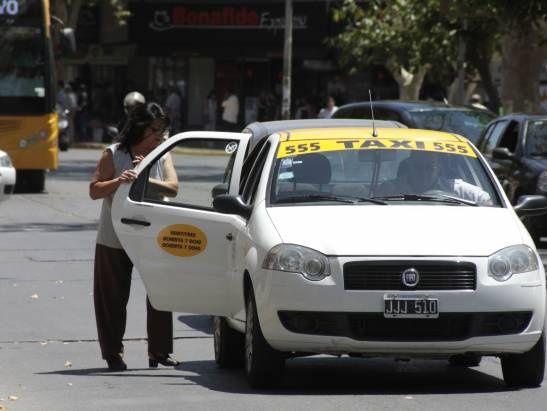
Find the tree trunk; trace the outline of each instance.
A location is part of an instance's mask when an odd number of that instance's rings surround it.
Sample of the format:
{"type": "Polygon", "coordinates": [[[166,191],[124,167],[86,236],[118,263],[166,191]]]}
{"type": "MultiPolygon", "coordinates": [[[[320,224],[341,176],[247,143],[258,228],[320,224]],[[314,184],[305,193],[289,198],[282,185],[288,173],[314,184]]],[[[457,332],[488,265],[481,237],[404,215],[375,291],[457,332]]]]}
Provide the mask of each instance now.
{"type": "Polygon", "coordinates": [[[399,100],[419,100],[419,95],[424,78],[430,67],[429,63],[419,67],[415,73],[409,72],[402,66],[392,61],[387,61],[386,66],[394,78],[398,85],[399,91],[399,100]]]}
{"type": "MultiPolygon", "coordinates": [[[[539,110],[539,79],[542,67],[547,57],[547,45],[540,46],[541,30],[530,27],[528,31],[520,33],[514,32],[504,36],[502,43],[502,83],[501,98],[505,113],[518,112],[533,112],[539,110]]],[[[543,23],[541,26],[544,32],[547,24],[543,23]]]]}

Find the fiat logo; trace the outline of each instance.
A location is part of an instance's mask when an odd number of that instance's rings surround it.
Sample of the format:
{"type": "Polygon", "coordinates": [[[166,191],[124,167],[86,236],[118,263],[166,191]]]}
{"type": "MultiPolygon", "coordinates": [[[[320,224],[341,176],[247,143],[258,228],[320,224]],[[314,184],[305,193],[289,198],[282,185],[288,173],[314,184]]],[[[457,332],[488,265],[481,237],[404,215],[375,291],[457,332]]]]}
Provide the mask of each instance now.
{"type": "Polygon", "coordinates": [[[403,271],[401,276],[402,280],[402,283],[407,287],[415,287],[419,282],[419,273],[416,269],[412,268],[410,268],[403,271]]]}

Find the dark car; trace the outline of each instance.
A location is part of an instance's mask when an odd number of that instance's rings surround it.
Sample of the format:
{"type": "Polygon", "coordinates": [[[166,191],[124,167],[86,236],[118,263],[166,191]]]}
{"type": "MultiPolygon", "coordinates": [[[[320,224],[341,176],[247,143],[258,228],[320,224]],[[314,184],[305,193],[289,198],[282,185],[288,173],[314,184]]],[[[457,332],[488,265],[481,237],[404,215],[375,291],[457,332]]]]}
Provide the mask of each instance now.
{"type": "MultiPolygon", "coordinates": [[[[488,125],[481,136],[477,145],[480,150],[488,160],[512,203],[516,204],[521,195],[547,195],[547,115],[512,114],[498,118],[488,125]]],[[[541,237],[547,235],[547,215],[526,219],[525,224],[537,245],[541,237]]]]}
{"type": "MultiPolygon", "coordinates": [[[[485,126],[496,117],[490,111],[461,106],[453,106],[438,102],[411,102],[395,100],[380,100],[372,102],[375,119],[396,121],[404,124],[410,128],[417,128],[452,132],[468,138],[471,142],[476,143],[485,126]]],[[[348,118],[359,119],[371,119],[371,102],[359,102],[345,105],[339,108],[332,117],[337,119],[348,118]]]]}

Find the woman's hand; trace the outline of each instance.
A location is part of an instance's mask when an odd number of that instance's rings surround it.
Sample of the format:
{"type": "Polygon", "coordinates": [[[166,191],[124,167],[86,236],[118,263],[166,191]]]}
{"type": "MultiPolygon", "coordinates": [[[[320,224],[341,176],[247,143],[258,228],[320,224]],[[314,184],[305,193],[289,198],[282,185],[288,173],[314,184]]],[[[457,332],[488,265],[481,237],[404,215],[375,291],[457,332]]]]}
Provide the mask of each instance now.
{"type": "Polygon", "coordinates": [[[135,155],[134,159],[133,160],[133,166],[136,167],[144,158],[144,156],[142,155],[135,155]]]}
{"type": "Polygon", "coordinates": [[[122,172],[122,174],[118,177],[118,181],[122,183],[130,183],[136,179],[137,175],[135,171],[133,170],[126,170],[122,172]]]}

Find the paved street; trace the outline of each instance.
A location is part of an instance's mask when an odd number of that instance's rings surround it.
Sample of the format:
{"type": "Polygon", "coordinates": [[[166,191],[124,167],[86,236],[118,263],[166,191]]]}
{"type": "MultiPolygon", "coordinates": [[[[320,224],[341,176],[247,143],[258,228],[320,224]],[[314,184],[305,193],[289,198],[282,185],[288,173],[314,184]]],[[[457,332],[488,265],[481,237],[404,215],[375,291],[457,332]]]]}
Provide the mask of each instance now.
{"type": "Polygon", "coordinates": [[[45,194],[15,195],[0,206],[0,410],[183,410],[206,409],[241,410],[328,409],[491,410],[542,410],[547,402],[547,382],[539,389],[512,391],[505,388],[498,359],[486,358],[477,369],[450,368],[445,361],[421,361],[399,362],[381,359],[368,360],[348,358],[318,357],[290,360],[281,386],[278,390],[254,392],[249,390],[241,371],[218,370],[214,363],[209,317],[178,313],[174,314],[175,330],[175,354],[183,363],[175,369],[148,369],[146,356],[144,288],[138,274],[134,275],[128,312],[126,355],[129,371],[121,373],[107,373],[100,355],[96,336],[92,291],[92,262],[96,226],[100,203],[91,201],[87,194],[88,180],[101,151],[76,149],[60,154],[61,168],[48,176],[45,194]]]}

